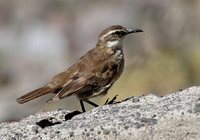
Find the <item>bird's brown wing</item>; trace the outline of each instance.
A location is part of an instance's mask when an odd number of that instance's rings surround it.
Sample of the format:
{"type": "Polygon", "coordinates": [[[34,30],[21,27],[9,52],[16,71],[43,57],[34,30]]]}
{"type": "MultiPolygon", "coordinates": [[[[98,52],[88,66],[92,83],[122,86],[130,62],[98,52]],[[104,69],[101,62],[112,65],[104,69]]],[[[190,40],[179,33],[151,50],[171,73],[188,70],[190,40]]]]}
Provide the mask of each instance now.
{"type": "Polygon", "coordinates": [[[82,98],[87,98],[93,96],[93,93],[97,93],[105,91],[112,86],[112,85],[119,76],[119,68],[121,67],[121,63],[117,63],[113,60],[109,54],[105,53],[101,54],[101,56],[98,52],[97,54],[95,49],[93,49],[81,58],[80,58],[78,62],[67,70],[67,71],[56,76],[53,79],[54,82],[61,87],[61,90],[53,97],[51,101],[58,100],[71,95],[77,95],[82,98]],[[95,58],[98,57],[98,59],[95,58]]]}
{"type": "Polygon", "coordinates": [[[97,92],[99,90],[103,87],[105,86],[110,84],[109,86],[106,87],[109,88],[112,84],[109,83],[111,83],[111,78],[107,77],[108,78],[99,77],[95,75],[85,75],[79,74],[81,75],[76,75],[69,80],[66,84],[64,84],[62,89],[50,100],[47,102],[50,102],[61,99],[65,97],[67,97],[71,95],[75,95],[82,96],[86,98],[90,96],[92,96],[93,92],[97,92]]]}

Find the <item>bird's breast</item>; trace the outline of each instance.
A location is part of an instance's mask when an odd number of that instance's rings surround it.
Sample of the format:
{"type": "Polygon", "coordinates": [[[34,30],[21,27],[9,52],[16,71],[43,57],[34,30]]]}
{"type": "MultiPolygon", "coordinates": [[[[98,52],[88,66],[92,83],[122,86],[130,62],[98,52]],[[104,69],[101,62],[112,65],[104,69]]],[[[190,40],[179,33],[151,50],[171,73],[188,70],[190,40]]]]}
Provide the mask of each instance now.
{"type": "Polygon", "coordinates": [[[124,55],[122,50],[120,49],[114,51],[115,58],[120,60],[124,59],[124,55]]]}

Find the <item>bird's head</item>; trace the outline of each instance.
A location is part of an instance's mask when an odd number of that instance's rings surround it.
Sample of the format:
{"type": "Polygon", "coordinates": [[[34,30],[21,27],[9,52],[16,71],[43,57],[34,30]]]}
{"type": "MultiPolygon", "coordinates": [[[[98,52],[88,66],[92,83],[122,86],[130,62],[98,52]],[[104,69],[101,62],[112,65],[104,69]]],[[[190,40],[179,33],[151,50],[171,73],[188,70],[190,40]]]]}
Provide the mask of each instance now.
{"type": "Polygon", "coordinates": [[[125,36],[132,33],[143,32],[143,30],[139,29],[135,28],[137,29],[128,29],[120,25],[114,25],[112,26],[111,26],[107,28],[103,31],[100,33],[98,43],[106,43],[108,47],[117,46],[115,45],[120,45],[122,42],[125,36]]]}

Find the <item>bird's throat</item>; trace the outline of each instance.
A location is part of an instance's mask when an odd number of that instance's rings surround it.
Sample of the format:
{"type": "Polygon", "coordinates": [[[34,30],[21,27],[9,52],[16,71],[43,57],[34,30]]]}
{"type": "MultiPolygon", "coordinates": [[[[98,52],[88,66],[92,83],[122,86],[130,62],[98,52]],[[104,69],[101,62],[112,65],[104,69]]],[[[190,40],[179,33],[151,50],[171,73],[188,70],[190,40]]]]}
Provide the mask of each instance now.
{"type": "Polygon", "coordinates": [[[116,49],[114,48],[118,48],[122,46],[122,41],[116,40],[112,40],[114,41],[108,41],[106,45],[106,47],[116,49]]]}

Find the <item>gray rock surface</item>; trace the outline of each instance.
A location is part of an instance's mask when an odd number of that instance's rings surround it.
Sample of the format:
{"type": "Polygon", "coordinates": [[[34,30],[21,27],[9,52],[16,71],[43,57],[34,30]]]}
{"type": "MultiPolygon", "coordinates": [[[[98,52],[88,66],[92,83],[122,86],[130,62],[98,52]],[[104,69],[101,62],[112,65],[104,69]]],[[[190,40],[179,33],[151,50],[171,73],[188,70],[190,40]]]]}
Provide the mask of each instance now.
{"type": "Polygon", "coordinates": [[[66,121],[64,116],[71,111],[62,110],[47,112],[42,112],[25,118],[18,122],[0,123],[0,139],[16,140],[27,139],[31,140],[48,139],[75,139],[73,140],[82,139],[88,140],[90,139],[103,140],[107,139],[128,140],[132,139],[143,140],[173,139],[177,140],[200,139],[200,87],[192,87],[187,89],[167,96],[161,97],[151,94],[146,96],[138,97],[134,97],[120,103],[109,105],[101,106],[85,113],[77,115],[66,121]],[[44,119],[48,119],[57,124],[55,125],[42,128],[35,123],[44,119]]]}

